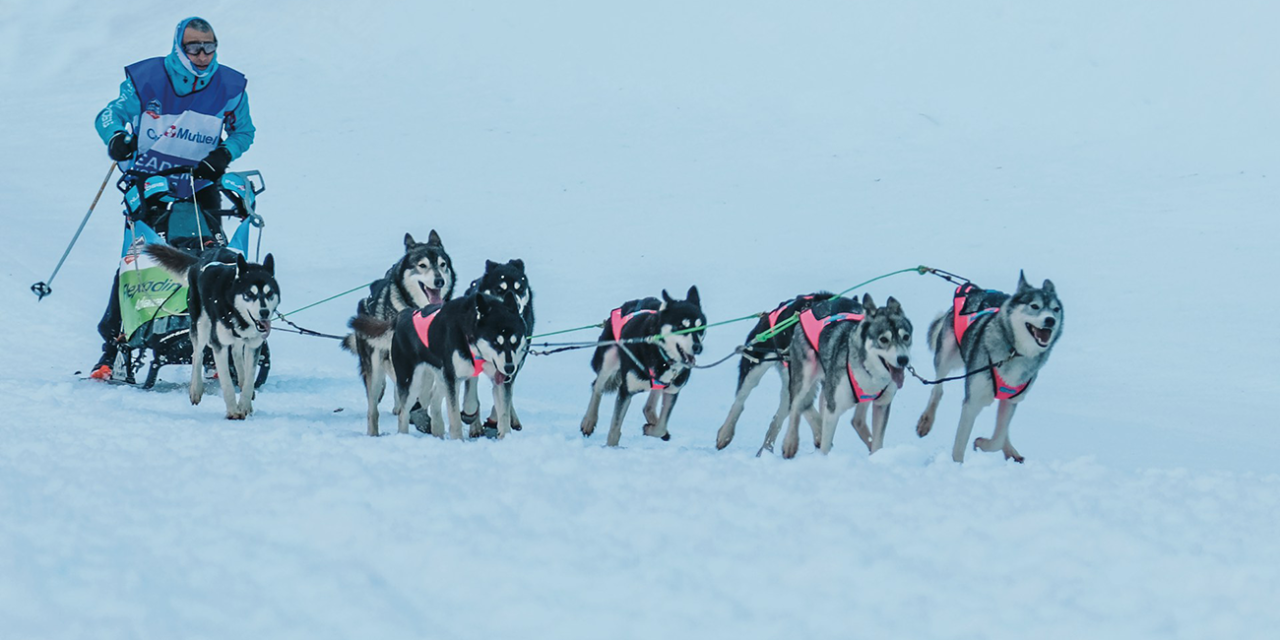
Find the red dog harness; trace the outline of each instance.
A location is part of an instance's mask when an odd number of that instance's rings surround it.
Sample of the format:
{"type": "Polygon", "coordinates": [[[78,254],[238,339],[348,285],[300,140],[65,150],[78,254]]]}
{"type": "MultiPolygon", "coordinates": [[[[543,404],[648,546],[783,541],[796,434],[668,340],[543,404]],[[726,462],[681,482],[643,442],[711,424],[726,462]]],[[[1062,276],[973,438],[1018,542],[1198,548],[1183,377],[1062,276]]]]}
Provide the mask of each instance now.
{"type": "MultiPolygon", "coordinates": [[[[610,318],[610,326],[614,341],[621,341],[621,336],[623,328],[626,324],[636,317],[642,315],[654,314],[658,312],[651,309],[641,309],[633,312],[623,317],[620,306],[611,311],[610,318]]],[[[667,385],[661,382],[658,375],[652,367],[649,367],[648,372],[652,390],[660,390],[665,389],[667,385]]]]}
{"type": "MultiPolygon", "coordinates": [[[[799,321],[805,335],[815,352],[819,352],[819,340],[822,330],[828,325],[836,322],[847,321],[861,321],[865,318],[864,314],[850,313],[839,313],[823,318],[817,318],[810,308],[800,313],[799,321]]],[[[871,394],[864,391],[857,382],[851,365],[847,365],[847,375],[854,393],[855,402],[859,403],[871,401],[880,398],[888,387],[882,388],[877,394],[871,394]]]]}
{"type": "MultiPolygon", "coordinates": [[[[953,301],[953,320],[954,330],[958,344],[962,343],[962,337],[967,330],[979,317],[1000,311],[1000,307],[986,307],[967,313],[963,312],[970,295],[975,294],[980,297],[987,292],[971,283],[967,283],[958,287],[955,293],[953,301]]],[[[1031,381],[1018,385],[1010,385],[1001,377],[996,367],[991,368],[995,390],[995,398],[1004,400],[1011,399],[1021,394],[1031,381]]]]}
{"type": "MultiPolygon", "coordinates": [[[[438,309],[424,316],[420,310],[413,312],[412,317],[413,324],[417,335],[424,346],[429,346],[428,332],[431,325],[439,311],[438,309]]],[[[469,344],[469,349],[473,363],[474,370],[471,377],[479,377],[483,372],[484,360],[478,356],[473,346],[469,344]]]]}

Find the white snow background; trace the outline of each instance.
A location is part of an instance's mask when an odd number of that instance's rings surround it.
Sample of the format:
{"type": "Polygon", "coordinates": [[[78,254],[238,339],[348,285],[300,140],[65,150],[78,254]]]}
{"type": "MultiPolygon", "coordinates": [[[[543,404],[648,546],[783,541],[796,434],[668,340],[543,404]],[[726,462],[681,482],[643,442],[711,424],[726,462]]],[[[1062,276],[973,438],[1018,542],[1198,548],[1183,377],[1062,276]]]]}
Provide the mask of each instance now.
{"type": "MultiPolygon", "coordinates": [[[[0,540],[0,638],[1270,638],[1280,626],[1280,500],[1276,304],[1280,4],[1262,1],[686,2],[34,2],[0,1],[0,540]],[[621,301],[698,286],[711,322],[758,313],[799,292],[840,289],[887,272],[925,263],[1009,292],[1023,268],[1032,282],[1053,279],[1066,306],[1065,334],[1010,430],[1026,464],[972,451],[963,466],[948,457],[963,389],[952,383],[931,436],[913,433],[928,390],[910,379],[895,401],[884,450],[869,457],[843,418],[831,456],[753,457],[778,396],[774,376],[757,389],[729,449],[713,449],[733,392],[735,364],[695,373],[672,417],[670,443],[643,437],[635,402],[619,450],[577,433],[591,378],[588,350],[530,359],[516,389],[525,429],[503,441],[444,442],[418,434],[367,438],[355,359],[330,340],[273,333],[273,372],[247,422],[227,422],[217,395],[190,407],[184,366],[165,371],[166,389],[148,392],[77,379],[99,355],[96,331],[121,241],[118,194],[108,191],[42,303],[27,288],[51,273],[109,165],[92,118],[117,92],[124,64],[168,52],[174,23],[196,13],[216,27],[221,62],[246,73],[258,141],[232,168],[262,170],[268,186],[259,203],[288,311],[376,278],[399,257],[404,233],[440,232],[466,286],[488,259],[524,258],[536,296],[539,333],[598,322],[621,301]]],[[[897,296],[917,328],[914,364],[931,373],[923,332],[953,289],[935,277],[902,274],[865,288],[877,300],[897,296]]],[[[319,332],[343,332],[356,295],[290,317],[319,332]]],[[[703,362],[727,355],[751,327],[746,322],[709,331],[703,362]]],[[[989,435],[996,414],[988,408],[973,435],[989,435]]],[[[552,339],[591,340],[592,331],[552,339]]]]}

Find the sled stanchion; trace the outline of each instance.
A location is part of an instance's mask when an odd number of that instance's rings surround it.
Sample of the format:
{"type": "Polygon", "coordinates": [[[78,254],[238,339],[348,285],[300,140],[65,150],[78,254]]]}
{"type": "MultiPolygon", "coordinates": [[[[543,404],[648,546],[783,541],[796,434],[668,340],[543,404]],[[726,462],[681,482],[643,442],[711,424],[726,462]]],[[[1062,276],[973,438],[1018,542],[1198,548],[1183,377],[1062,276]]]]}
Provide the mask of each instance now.
{"type": "Polygon", "coordinates": [[[80,236],[116,168],[116,163],[113,161],[87,212],[81,222],[70,243],[48,279],[31,285],[32,292],[36,294],[39,302],[52,293],[51,283],[54,279],[80,236]]]}

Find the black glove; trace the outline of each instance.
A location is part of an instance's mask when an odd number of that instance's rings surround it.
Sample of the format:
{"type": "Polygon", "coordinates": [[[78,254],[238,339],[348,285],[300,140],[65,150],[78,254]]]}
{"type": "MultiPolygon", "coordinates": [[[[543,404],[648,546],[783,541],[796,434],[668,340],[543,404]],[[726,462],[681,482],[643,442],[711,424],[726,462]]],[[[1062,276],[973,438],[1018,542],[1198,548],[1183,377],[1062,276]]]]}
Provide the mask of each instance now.
{"type": "Polygon", "coordinates": [[[225,172],[231,160],[231,152],[220,145],[211,152],[192,169],[192,176],[197,179],[211,181],[217,181],[225,172]]]}
{"type": "Polygon", "coordinates": [[[107,142],[109,158],[118,162],[123,161],[132,157],[136,150],[136,139],[122,131],[117,133],[107,142]]]}

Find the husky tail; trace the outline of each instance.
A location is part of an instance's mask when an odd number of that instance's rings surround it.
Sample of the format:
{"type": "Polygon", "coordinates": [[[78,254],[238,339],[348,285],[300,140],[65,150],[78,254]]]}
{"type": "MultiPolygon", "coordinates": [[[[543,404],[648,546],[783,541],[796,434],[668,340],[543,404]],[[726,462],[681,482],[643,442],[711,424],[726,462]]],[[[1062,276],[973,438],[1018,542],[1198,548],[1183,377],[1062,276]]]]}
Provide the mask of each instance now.
{"type": "Polygon", "coordinates": [[[392,331],[395,325],[395,320],[384,320],[362,314],[358,314],[349,321],[349,326],[355,333],[347,336],[343,341],[343,347],[352,350],[357,335],[366,338],[379,338],[392,331]]]}
{"type": "Polygon", "coordinates": [[[149,256],[156,260],[158,264],[176,280],[180,282],[183,286],[187,286],[188,270],[198,262],[198,258],[166,244],[153,243],[146,246],[144,250],[149,256]]]}

